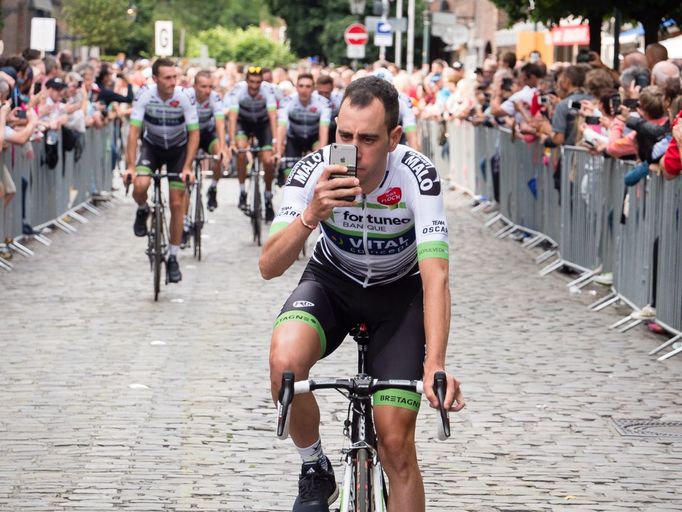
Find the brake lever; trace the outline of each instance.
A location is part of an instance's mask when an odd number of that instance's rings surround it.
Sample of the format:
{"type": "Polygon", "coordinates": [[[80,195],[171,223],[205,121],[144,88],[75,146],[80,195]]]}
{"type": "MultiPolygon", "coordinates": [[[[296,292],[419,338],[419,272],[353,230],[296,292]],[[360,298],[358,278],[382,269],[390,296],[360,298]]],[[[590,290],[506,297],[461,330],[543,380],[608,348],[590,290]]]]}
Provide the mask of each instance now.
{"type": "Polygon", "coordinates": [[[289,423],[289,414],[291,405],[294,395],[294,384],[295,380],[293,372],[284,372],[282,376],[282,381],[278,399],[278,414],[277,437],[281,439],[285,439],[288,437],[289,423]]]}
{"type": "MultiPolygon", "coordinates": [[[[447,380],[445,372],[439,371],[434,374],[434,386],[433,384],[434,392],[438,400],[438,406],[440,414],[442,430],[442,437],[439,435],[439,439],[443,440],[450,437],[451,434],[449,417],[448,412],[445,408],[444,404],[447,386],[447,380]]],[[[441,434],[440,428],[438,433],[441,434]]]]}

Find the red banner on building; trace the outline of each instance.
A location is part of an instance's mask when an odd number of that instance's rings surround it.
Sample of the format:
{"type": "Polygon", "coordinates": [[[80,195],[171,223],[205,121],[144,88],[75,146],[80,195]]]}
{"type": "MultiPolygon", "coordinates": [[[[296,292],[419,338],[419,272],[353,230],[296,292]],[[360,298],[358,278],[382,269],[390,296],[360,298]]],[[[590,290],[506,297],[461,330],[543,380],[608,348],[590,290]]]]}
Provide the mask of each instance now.
{"type": "Polygon", "coordinates": [[[589,45],[589,24],[580,24],[582,25],[562,26],[553,28],[551,32],[552,36],[552,41],[555,46],[589,45]]]}

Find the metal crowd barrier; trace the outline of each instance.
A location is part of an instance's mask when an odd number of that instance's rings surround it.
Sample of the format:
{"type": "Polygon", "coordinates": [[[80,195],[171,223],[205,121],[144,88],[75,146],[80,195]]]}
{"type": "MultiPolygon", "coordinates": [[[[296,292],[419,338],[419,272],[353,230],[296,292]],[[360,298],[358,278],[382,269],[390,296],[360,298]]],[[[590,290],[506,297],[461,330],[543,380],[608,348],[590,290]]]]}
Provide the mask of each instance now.
{"type": "Polygon", "coordinates": [[[3,164],[8,168],[17,188],[16,196],[7,207],[0,210],[0,241],[5,241],[8,247],[23,255],[31,255],[31,251],[21,244],[23,238],[33,238],[47,246],[51,241],[40,232],[47,226],[55,227],[68,233],[77,231],[71,221],[86,223],[87,219],[78,213],[84,209],[96,214],[100,212],[92,203],[110,198],[112,183],[112,161],[111,150],[112,126],[99,129],[88,129],[81,140],[82,152],[79,160],[75,162],[75,150],[63,152],[61,137],[58,144],[59,160],[54,168],[49,168],[46,162],[45,141],[30,142],[23,146],[10,145],[1,155],[3,164]]]}
{"type": "MultiPolygon", "coordinates": [[[[544,240],[556,246],[557,259],[541,271],[542,276],[565,265],[581,272],[580,276],[567,286],[580,288],[591,282],[599,272],[611,272],[613,276],[612,293],[589,307],[597,311],[620,300],[628,304],[636,312],[611,326],[626,331],[648,318],[637,313],[650,305],[655,307],[657,323],[677,335],[654,350],[654,354],[682,339],[682,223],[680,216],[682,203],[682,179],[666,182],[656,175],[651,175],[634,186],[625,188],[624,176],[632,167],[633,163],[591,154],[582,148],[566,147],[550,151],[540,145],[512,139],[508,130],[469,126],[450,123],[448,127],[449,162],[444,162],[442,168],[452,168],[451,178],[455,187],[472,192],[484,205],[493,204],[500,211],[487,220],[489,227],[500,220],[504,226],[496,235],[501,238],[519,230],[526,239],[524,246],[531,247],[544,240]],[[473,176],[462,169],[475,168],[473,176]],[[499,186],[495,181],[499,169],[499,186]],[[473,148],[473,164],[469,152],[473,148]]],[[[436,123],[431,123],[423,132],[426,155],[436,159],[441,151],[435,128],[436,123]]],[[[658,358],[664,359],[681,352],[681,346],[658,358]]],[[[553,254],[551,250],[535,260],[540,263],[553,254]]]]}

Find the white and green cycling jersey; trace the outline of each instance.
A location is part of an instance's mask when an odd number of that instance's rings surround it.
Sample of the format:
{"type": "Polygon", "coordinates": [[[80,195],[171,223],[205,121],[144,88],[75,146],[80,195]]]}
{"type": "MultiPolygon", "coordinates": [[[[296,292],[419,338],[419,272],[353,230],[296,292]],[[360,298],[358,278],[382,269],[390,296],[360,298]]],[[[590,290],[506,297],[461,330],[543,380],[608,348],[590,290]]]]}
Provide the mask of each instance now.
{"type": "Polygon", "coordinates": [[[179,147],[187,143],[187,131],[198,130],[199,126],[196,105],[188,96],[181,87],[177,86],[170,98],[164,101],[159,95],[156,84],[140,89],[132,107],[130,125],[144,127],[143,139],[152,145],[166,149],[179,147]]]}
{"type": "MultiPolygon", "coordinates": [[[[448,230],[439,176],[432,162],[422,154],[404,145],[399,145],[388,156],[385,175],[379,186],[369,194],[357,198],[358,206],[352,207],[334,208],[331,216],[320,224],[321,230],[312,259],[324,265],[330,265],[364,287],[392,282],[417,271],[416,262],[429,258],[449,259],[448,230]]],[[[301,159],[293,168],[286,183],[280,208],[271,228],[271,233],[277,232],[295,220],[312,200],[316,183],[324,169],[329,165],[329,145],[301,159]]]]}

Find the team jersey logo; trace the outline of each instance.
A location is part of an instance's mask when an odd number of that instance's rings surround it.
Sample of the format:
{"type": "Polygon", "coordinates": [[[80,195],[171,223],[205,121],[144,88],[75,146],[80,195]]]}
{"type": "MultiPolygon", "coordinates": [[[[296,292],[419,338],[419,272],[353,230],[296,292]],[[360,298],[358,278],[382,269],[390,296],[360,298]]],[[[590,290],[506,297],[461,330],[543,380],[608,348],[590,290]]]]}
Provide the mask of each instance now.
{"type": "Polygon", "coordinates": [[[436,196],[440,194],[441,188],[438,174],[432,163],[424,156],[416,152],[408,151],[402,159],[402,163],[406,165],[413,173],[418,183],[421,195],[436,196]]]}
{"type": "Polygon", "coordinates": [[[169,102],[169,105],[172,107],[178,107],[180,103],[178,100],[173,100],[169,102]]]}
{"type": "Polygon", "coordinates": [[[310,108],[310,112],[315,113],[317,112],[317,107],[313,107],[315,106],[311,107],[310,108]]]}
{"type": "Polygon", "coordinates": [[[402,190],[398,187],[394,187],[378,197],[377,200],[380,204],[387,206],[391,206],[395,205],[399,203],[402,197],[402,190]]]}
{"type": "Polygon", "coordinates": [[[305,187],[306,183],[317,166],[323,162],[322,152],[319,149],[317,152],[310,154],[296,163],[290,173],[285,186],[305,187]]]}
{"type": "Polygon", "coordinates": [[[315,304],[311,302],[303,300],[299,301],[295,301],[293,304],[293,307],[300,308],[311,307],[315,306],[315,304]]]}

